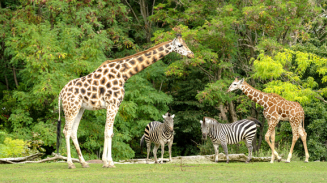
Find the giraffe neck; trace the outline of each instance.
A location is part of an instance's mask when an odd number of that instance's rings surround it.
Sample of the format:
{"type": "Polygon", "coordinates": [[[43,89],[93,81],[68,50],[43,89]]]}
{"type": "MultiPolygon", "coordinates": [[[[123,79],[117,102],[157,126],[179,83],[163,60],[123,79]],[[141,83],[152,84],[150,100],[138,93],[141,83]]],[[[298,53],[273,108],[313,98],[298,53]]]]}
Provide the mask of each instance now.
{"type": "Polygon", "coordinates": [[[241,87],[241,89],[245,95],[247,95],[249,99],[264,107],[264,108],[268,107],[267,104],[267,103],[269,96],[267,93],[261,92],[261,91],[254,88],[244,81],[241,87]]]}
{"type": "Polygon", "coordinates": [[[104,62],[98,69],[102,67],[106,67],[108,66],[110,68],[115,67],[120,73],[125,81],[127,80],[134,75],[143,70],[152,64],[156,62],[173,51],[172,41],[169,41],[162,43],[153,47],[149,49],[133,55],[119,59],[104,62]]]}

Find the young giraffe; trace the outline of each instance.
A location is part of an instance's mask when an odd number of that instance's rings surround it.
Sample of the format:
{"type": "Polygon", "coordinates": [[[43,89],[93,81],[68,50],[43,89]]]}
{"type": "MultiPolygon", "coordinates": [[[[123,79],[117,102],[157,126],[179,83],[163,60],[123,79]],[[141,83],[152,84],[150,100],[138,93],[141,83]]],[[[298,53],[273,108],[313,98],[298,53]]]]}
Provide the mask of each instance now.
{"type": "MultiPolygon", "coordinates": [[[[179,33],[174,40],[168,41],[157,45],[149,49],[130,56],[118,59],[106,61],[92,73],[86,76],[70,81],[60,92],[58,101],[59,107],[59,116],[58,125],[60,125],[60,100],[62,100],[62,104],[65,115],[66,123],[63,132],[65,136],[67,151],[67,158],[68,168],[76,168],[71,159],[70,146],[70,137],[71,137],[77,151],[81,165],[85,168],[89,167],[82,155],[77,138],[77,130],[84,111],[85,109],[92,110],[107,109],[107,115],[104,134],[105,135],[102,161],[103,159],[103,167],[106,168],[115,167],[112,160],[111,151],[113,132],[113,127],[115,116],[124,97],[124,83],[131,77],[162,58],[173,51],[189,58],[194,58],[194,54],[188,47],[179,33]]],[[[57,138],[57,150],[59,150],[59,138],[57,138]]],[[[59,132],[58,137],[60,134],[60,127],[59,126],[59,132]]]]}
{"type": "Polygon", "coordinates": [[[272,151],[271,163],[275,162],[274,161],[274,154],[280,162],[281,158],[278,154],[274,149],[275,135],[275,128],[280,120],[289,121],[291,125],[292,129],[293,137],[291,148],[286,163],[290,163],[294,146],[300,135],[301,137],[305,151],[305,162],[308,162],[309,154],[307,149],[306,138],[307,134],[304,129],[304,113],[303,109],[299,103],[295,102],[289,101],[276,94],[272,93],[265,93],[258,90],[254,88],[244,81],[244,79],[240,80],[240,81],[236,78],[234,82],[230,86],[227,92],[230,92],[234,90],[239,89],[253,101],[264,107],[263,113],[268,122],[269,127],[265,137],[266,142],[268,143],[272,151]],[[271,142],[270,144],[269,137],[271,137],[271,142]],[[301,121],[303,125],[302,127],[301,121]]]}

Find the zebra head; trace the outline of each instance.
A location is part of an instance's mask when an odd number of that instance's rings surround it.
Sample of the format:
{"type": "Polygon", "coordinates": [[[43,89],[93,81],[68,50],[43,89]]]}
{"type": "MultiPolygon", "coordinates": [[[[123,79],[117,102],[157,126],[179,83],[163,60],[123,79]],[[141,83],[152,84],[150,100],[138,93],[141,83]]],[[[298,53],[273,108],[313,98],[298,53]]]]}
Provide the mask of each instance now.
{"type": "Polygon", "coordinates": [[[201,120],[200,119],[201,127],[202,135],[202,139],[205,140],[207,139],[207,136],[209,132],[209,127],[212,122],[210,119],[210,118],[203,117],[203,121],[201,120]]]}
{"type": "Polygon", "coordinates": [[[239,81],[236,77],[235,79],[231,85],[230,86],[227,92],[229,92],[233,91],[237,89],[241,89],[241,87],[244,81],[244,77],[242,80],[239,81]]]}
{"type": "Polygon", "coordinates": [[[173,114],[172,116],[168,111],[166,114],[162,116],[164,119],[164,123],[168,126],[170,131],[173,133],[174,129],[173,131],[174,124],[173,119],[175,115],[173,114]]]}

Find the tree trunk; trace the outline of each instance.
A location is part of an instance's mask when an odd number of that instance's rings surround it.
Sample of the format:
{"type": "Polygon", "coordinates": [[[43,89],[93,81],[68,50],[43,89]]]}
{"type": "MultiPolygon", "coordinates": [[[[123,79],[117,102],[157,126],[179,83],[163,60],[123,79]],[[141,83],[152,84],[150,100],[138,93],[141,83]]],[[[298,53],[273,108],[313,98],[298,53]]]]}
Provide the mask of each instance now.
{"type": "Polygon", "coordinates": [[[233,102],[231,101],[232,102],[228,102],[229,107],[229,111],[232,122],[238,121],[237,120],[237,114],[236,114],[233,102]]]}
{"type": "Polygon", "coordinates": [[[228,119],[226,115],[226,110],[224,109],[224,105],[221,103],[220,102],[218,109],[220,111],[219,118],[222,120],[228,121],[228,119]]]}
{"type": "Polygon", "coordinates": [[[143,18],[144,22],[144,28],[146,36],[146,39],[149,44],[151,41],[151,24],[147,19],[149,16],[148,7],[146,2],[144,1],[146,0],[141,0],[139,1],[141,14],[143,18]]]}
{"type": "Polygon", "coordinates": [[[13,71],[14,79],[17,89],[19,85],[18,84],[17,78],[16,75],[16,70],[14,66],[13,67],[13,71]]]}
{"type": "Polygon", "coordinates": [[[4,71],[4,74],[6,85],[7,90],[9,90],[9,85],[7,77],[4,71]]]}

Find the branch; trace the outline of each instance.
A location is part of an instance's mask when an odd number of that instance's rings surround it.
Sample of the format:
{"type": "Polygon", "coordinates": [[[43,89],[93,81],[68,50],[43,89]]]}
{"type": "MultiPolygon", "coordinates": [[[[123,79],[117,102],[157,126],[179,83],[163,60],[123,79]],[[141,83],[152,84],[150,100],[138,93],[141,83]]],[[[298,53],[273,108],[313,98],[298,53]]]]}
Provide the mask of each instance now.
{"type": "Polygon", "coordinates": [[[135,17],[139,24],[140,24],[140,22],[135,13],[130,5],[127,0],[125,0],[125,1],[132,11],[135,17]]]}

